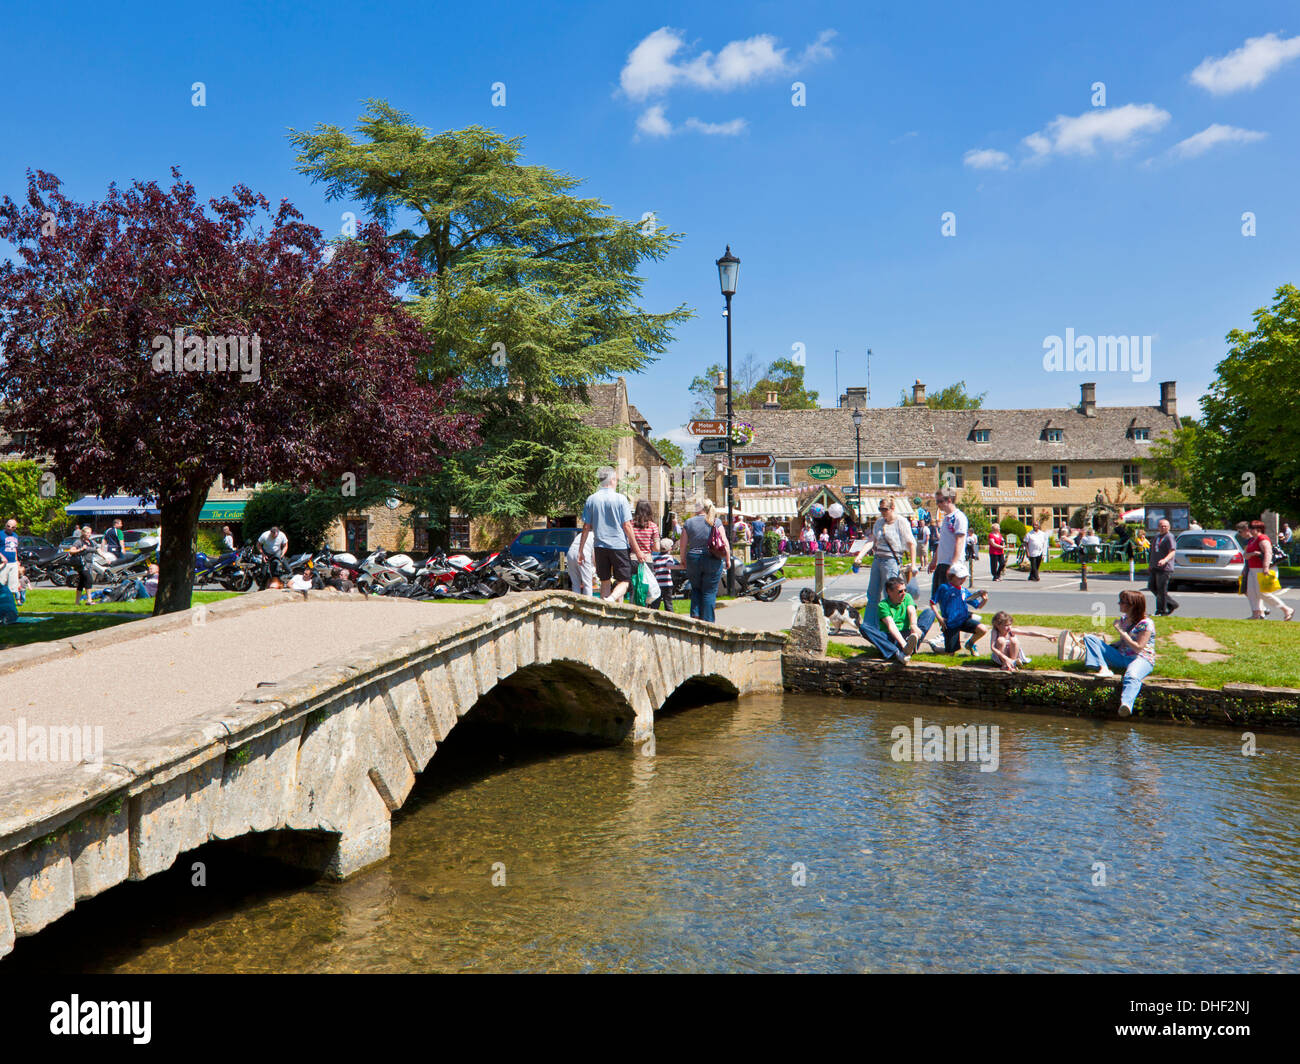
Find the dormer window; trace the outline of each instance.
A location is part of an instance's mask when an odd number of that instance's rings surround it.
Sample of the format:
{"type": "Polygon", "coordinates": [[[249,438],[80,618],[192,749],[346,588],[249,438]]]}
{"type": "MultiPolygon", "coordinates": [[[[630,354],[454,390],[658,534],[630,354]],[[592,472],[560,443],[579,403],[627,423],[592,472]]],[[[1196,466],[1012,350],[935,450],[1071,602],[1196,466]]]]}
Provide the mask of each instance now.
{"type": "Polygon", "coordinates": [[[1134,427],[1131,431],[1132,439],[1139,441],[1149,441],[1150,437],[1150,432],[1149,428],[1143,427],[1134,427]]]}
{"type": "Polygon", "coordinates": [[[973,432],[973,441],[976,443],[988,443],[990,438],[990,429],[975,429],[973,432]]]}
{"type": "Polygon", "coordinates": [[[1054,443],[1061,443],[1063,440],[1063,430],[1059,428],[1049,428],[1045,430],[1045,438],[1047,442],[1054,443]]]}

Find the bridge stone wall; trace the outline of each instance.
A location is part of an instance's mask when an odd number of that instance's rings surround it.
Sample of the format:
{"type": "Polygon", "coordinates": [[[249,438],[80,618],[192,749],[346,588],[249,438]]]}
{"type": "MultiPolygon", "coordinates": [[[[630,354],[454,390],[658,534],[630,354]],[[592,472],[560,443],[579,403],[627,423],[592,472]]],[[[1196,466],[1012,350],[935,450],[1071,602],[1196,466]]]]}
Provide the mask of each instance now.
{"type": "Polygon", "coordinates": [[[12,950],[17,937],[33,935],[84,900],[125,881],[142,879],[169,868],[180,854],[212,840],[245,837],[250,845],[341,879],[388,855],[391,817],[450,731],[477,704],[492,723],[575,732],[604,741],[640,742],[652,736],[655,713],[680,686],[695,681],[713,684],[729,694],[781,690],[783,636],[723,628],[679,616],[552,592],[503,598],[470,619],[431,625],[247,694],[218,719],[186,722],[124,749],[107,752],[105,767],[91,777],[71,771],[56,781],[27,781],[0,795],[0,958],[12,950]]]}

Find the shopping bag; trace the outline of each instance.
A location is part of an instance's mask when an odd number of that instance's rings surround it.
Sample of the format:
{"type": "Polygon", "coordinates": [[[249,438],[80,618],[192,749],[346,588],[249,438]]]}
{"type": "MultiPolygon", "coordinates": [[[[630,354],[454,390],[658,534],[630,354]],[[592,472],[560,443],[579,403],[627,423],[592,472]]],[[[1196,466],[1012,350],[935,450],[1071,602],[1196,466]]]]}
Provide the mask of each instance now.
{"type": "MultiPolygon", "coordinates": [[[[634,571],[630,589],[631,602],[636,605],[641,606],[647,605],[649,591],[645,575],[649,568],[641,564],[634,571]]],[[[649,583],[654,583],[652,578],[649,583]]]]}
{"type": "Polygon", "coordinates": [[[1076,633],[1069,630],[1063,630],[1058,634],[1057,645],[1058,661],[1072,661],[1084,659],[1086,653],[1082,637],[1076,633]]]}
{"type": "Polygon", "coordinates": [[[1261,570],[1258,581],[1259,585],[1259,590],[1263,593],[1273,593],[1281,590],[1281,584],[1278,576],[1276,572],[1271,570],[1261,570]]]}
{"type": "Polygon", "coordinates": [[[651,605],[658,601],[661,591],[652,569],[646,563],[640,563],[638,571],[638,578],[645,584],[646,594],[644,605],[651,605]]]}

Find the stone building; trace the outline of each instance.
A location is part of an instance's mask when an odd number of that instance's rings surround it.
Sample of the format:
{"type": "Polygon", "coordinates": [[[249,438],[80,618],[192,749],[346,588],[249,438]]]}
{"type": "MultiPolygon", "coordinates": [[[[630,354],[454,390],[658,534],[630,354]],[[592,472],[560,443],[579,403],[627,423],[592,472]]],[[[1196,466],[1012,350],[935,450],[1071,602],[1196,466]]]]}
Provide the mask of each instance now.
{"type": "MultiPolygon", "coordinates": [[[[1102,495],[1123,507],[1139,505],[1143,463],[1155,438],[1178,427],[1175,382],[1160,383],[1159,402],[1147,407],[1098,407],[1095,383],[1082,383],[1078,405],[1065,408],[947,411],[925,407],[925,386],[917,381],[911,405],[899,407],[868,407],[865,388],[847,388],[837,407],[802,410],[782,410],[775,392],[760,409],[733,412],[735,419],[753,425],[753,442],[734,449],[736,454],[771,454],[776,461],[773,469],[737,471],[736,506],[744,515],[778,519],[797,531],[813,504],[840,497],[852,510],[861,494],[861,517],[875,518],[879,496],[894,495],[901,514],[912,515],[916,499],[931,496],[946,476],[962,497],[969,491],[996,517],[1042,518],[1055,527],[1102,495]],[[855,432],[853,410],[864,412],[860,432],[855,432]],[[862,463],[854,475],[855,454],[862,463]]],[[[725,455],[707,464],[703,488],[725,508],[722,474],[725,455]]],[[[715,412],[725,415],[725,384],[715,387],[715,412]]]]}

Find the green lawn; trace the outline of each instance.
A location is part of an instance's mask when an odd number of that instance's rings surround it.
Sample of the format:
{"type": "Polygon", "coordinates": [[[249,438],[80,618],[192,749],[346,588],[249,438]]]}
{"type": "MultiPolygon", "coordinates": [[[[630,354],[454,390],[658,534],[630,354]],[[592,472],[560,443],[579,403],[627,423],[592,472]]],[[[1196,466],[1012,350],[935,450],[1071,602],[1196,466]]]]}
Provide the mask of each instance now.
{"type": "MultiPolygon", "coordinates": [[[[98,630],[152,615],[153,599],[135,600],[131,602],[75,605],[75,590],[57,589],[33,589],[28,592],[26,604],[19,609],[20,617],[54,613],[48,619],[35,623],[23,623],[0,627],[0,649],[47,641],[54,641],[98,630]]],[[[193,592],[193,603],[209,603],[232,597],[234,592],[193,592]]]]}
{"type": "MultiPolygon", "coordinates": [[[[793,579],[812,579],[814,575],[814,567],[815,559],[810,556],[795,556],[788,558],[784,571],[787,577],[793,579]]],[[[826,577],[839,576],[849,571],[852,563],[852,558],[847,556],[826,556],[824,570],[826,577]]]]}
{"type": "MultiPolygon", "coordinates": [[[[1157,637],[1156,677],[1187,679],[1207,688],[1220,688],[1225,683],[1247,683],[1300,689],[1300,622],[1261,621],[1172,617],[1155,619],[1157,637]],[[1187,652],[1167,637],[1177,631],[1198,631],[1213,638],[1231,658],[1225,662],[1201,663],[1188,658],[1187,652]]],[[[1014,621],[1017,626],[1105,633],[1110,642],[1115,632],[1107,625],[1093,629],[1088,618],[1049,615],[1017,614],[1014,621]]],[[[954,656],[917,653],[912,660],[956,667],[988,667],[987,636],[980,644],[980,656],[973,658],[963,651],[954,656]]],[[[1060,663],[1054,654],[1034,656],[1026,668],[1031,671],[1054,670],[1085,672],[1081,662],[1060,663]]],[[[861,646],[832,642],[828,648],[829,656],[849,658],[863,653],[861,646]]],[[[877,656],[873,648],[866,653],[877,656]]]]}

